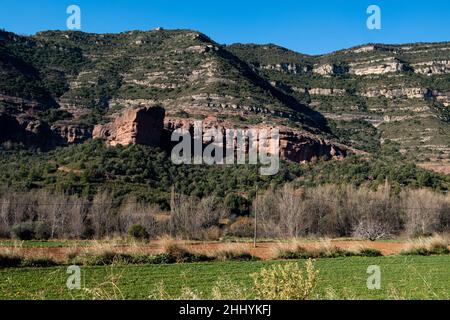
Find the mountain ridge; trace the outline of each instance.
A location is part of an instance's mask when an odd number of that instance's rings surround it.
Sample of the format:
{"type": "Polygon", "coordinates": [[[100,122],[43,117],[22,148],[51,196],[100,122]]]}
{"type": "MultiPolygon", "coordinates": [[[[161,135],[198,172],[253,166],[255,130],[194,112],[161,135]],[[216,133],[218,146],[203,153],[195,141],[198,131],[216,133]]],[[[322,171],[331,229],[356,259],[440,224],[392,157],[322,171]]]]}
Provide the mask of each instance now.
{"type": "MultiPolygon", "coordinates": [[[[7,32],[0,32],[0,99],[3,112],[18,118],[35,116],[34,121],[43,120],[60,131],[85,134],[95,125],[109,122],[123,110],[152,105],[162,105],[170,117],[201,119],[212,116],[246,126],[262,123],[287,126],[376,154],[385,143],[393,143],[400,152],[418,162],[447,162],[450,154],[450,42],[399,44],[365,44],[320,55],[305,55],[277,45],[241,44],[222,45],[200,32],[182,29],[174,30],[159,29],[150,31],[129,31],[116,34],[99,34],[68,31],[44,31],[31,36],[20,36],[7,32]],[[78,126],[89,129],[77,130],[78,126]]],[[[83,141],[75,136],[72,140],[83,141]]]]}

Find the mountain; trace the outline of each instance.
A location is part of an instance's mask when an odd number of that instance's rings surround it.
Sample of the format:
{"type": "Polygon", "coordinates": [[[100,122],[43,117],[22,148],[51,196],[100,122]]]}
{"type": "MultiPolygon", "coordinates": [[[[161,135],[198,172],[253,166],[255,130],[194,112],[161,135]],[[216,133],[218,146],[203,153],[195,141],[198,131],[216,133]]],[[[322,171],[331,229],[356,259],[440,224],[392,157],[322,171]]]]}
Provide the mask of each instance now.
{"type": "Polygon", "coordinates": [[[134,31],[117,34],[92,34],[69,31],[49,31],[30,36],[21,36],[4,31],[0,32],[0,141],[11,141],[28,145],[40,145],[44,140],[47,148],[85,141],[92,138],[95,125],[106,126],[118,119],[129,109],[140,109],[154,105],[163,106],[167,123],[189,123],[196,119],[207,119],[220,124],[225,123],[248,127],[257,125],[278,126],[290,135],[294,132],[297,147],[307,137],[312,145],[331,145],[338,148],[379,154],[385,146],[396,150],[412,161],[441,170],[448,168],[450,151],[450,43],[424,43],[400,45],[369,44],[318,56],[303,55],[275,45],[236,44],[227,46],[221,45],[199,32],[188,30],[168,30],[159,29],[151,31],[134,31]]]}
{"type": "Polygon", "coordinates": [[[441,160],[448,159],[450,152],[450,43],[417,43],[419,44],[393,45],[370,44],[319,56],[310,56],[299,54],[275,45],[251,45],[235,44],[226,48],[256,68],[263,77],[276,87],[324,115],[335,133],[343,142],[375,153],[383,143],[392,142],[396,144],[401,152],[418,161],[441,160]]]}

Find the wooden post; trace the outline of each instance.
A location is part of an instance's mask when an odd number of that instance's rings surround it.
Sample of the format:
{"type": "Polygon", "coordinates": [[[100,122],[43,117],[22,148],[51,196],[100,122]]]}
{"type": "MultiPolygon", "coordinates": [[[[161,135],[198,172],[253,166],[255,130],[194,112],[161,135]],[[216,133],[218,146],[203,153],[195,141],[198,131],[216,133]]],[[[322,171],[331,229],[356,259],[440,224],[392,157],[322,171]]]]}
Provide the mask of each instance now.
{"type": "Polygon", "coordinates": [[[254,211],[254,244],[254,248],[258,247],[257,246],[257,219],[258,201],[258,186],[256,186],[255,206],[254,211]]]}

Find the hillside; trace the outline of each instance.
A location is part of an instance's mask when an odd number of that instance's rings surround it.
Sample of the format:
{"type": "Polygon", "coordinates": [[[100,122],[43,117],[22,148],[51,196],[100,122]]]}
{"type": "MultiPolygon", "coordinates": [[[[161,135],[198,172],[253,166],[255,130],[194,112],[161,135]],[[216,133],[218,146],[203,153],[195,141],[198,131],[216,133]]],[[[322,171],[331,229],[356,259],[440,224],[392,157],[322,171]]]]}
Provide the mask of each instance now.
{"type": "MultiPolygon", "coordinates": [[[[440,43],[401,45],[370,44],[319,56],[303,55],[275,45],[238,44],[227,46],[221,45],[199,32],[188,30],[133,31],[116,34],[94,34],[66,31],[49,31],[26,37],[4,31],[0,32],[0,142],[10,144],[47,150],[110,135],[111,122],[123,119],[119,116],[126,110],[158,105],[165,109],[165,126],[190,125],[196,119],[205,119],[212,126],[279,126],[283,131],[287,159],[297,162],[353,152],[366,151],[376,158],[387,150],[397,153],[405,160],[444,172],[448,172],[450,149],[450,43],[440,43]],[[95,125],[102,125],[100,134],[94,135],[95,125]]],[[[124,121],[122,127],[132,125],[124,121]]]]}
{"type": "Polygon", "coordinates": [[[388,141],[396,142],[403,153],[418,161],[441,160],[448,160],[450,152],[450,43],[425,43],[405,45],[390,45],[370,44],[319,56],[302,55],[274,45],[249,45],[237,44],[226,48],[258,69],[259,73],[276,87],[306,104],[326,117],[335,134],[340,137],[342,142],[374,152],[379,149],[379,144],[388,141]]]}
{"type": "MultiPolygon", "coordinates": [[[[250,66],[201,33],[184,30],[157,30],[149,32],[134,31],[120,34],[100,35],[75,32],[43,32],[31,37],[22,37],[7,33],[1,35],[3,58],[1,72],[5,75],[0,82],[1,94],[11,97],[18,97],[40,105],[42,110],[53,107],[63,110],[65,115],[71,114],[76,122],[92,125],[102,121],[104,116],[121,109],[143,105],[162,104],[169,114],[196,117],[204,117],[211,114],[223,115],[227,118],[244,116],[245,121],[258,122],[278,117],[296,122],[309,131],[320,133],[327,130],[322,116],[270,84],[256,73],[250,66]]],[[[3,97],[4,102],[8,103],[8,97],[3,97]]]]}

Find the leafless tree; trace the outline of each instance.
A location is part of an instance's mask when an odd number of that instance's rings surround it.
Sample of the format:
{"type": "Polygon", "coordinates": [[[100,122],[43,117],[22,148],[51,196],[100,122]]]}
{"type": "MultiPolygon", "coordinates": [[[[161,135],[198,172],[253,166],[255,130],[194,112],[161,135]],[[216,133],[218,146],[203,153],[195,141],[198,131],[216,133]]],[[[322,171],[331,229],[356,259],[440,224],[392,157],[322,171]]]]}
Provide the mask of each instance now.
{"type": "Polygon", "coordinates": [[[124,205],[120,208],[119,213],[119,218],[120,230],[124,235],[128,232],[131,226],[136,225],[140,225],[144,227],[150,235],[152,237],[156,237],[158,233],[157,223],[154,216],[158,213],[157,207],[138,202],[135,197],[133,197],[126,199],[124,205]]]}
{"type": "Polygon", "coordinates": [[[112,199],[110,195],[107,191],[103,190],[96,194],[92,202],[89,216],[94,232],[96,238],[99,239],[103,237],[112,233],[114,224],[113,206],[112,199]]]}

